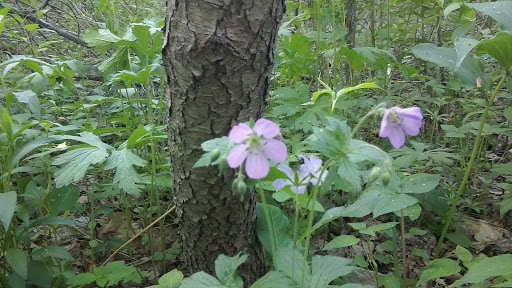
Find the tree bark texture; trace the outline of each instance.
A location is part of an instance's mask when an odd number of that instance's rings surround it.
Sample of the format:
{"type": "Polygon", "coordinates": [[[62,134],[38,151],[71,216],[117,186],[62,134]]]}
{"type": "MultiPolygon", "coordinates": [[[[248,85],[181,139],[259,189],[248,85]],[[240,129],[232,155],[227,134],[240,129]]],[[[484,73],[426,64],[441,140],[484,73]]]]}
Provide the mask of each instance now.
{"type": "MultiPolygon", "coordinates": [[[[356,45],[356,32],[357,16],[356,18],[357,9],[356,11],[357,4],[356,0],[348,0],[347,5],[345,24],[347,28],[347,37],[346,41],[349,48],[353,49],[356,45]]],[[[345,80],[346,84],[352,84],[351,81],[352,70],[348,61],[345,65],[345,80]]]]}
{"type": "Polygon", "coordinates": [[[214,262],[219,254],[233,256],[240,252],[249,255],[249,259],[238,271],[248,285],[262,276],[265,270],[262,248],[255,236],[256,198],[255,193],[247,193],[242,201],[239,195],[233,195],[231,188],[234,172],[230,169],[219,176],[217,167],[191,169],[202,153],[200,145],[205,141],[218,137],[226,136],[233,125],[247,120],[251,117],[260,118],[266,103],[270,72],[273,65],[278,26],[284,11],[284,0],[167,0],[166,24],[163,45],[163,60],[166,71],[166,89],[168,116],[168,135],[173,181],[173,195],[179,217],[183,251],[187,261],[189,272],[205,271],[214,275],[214,262]]]}

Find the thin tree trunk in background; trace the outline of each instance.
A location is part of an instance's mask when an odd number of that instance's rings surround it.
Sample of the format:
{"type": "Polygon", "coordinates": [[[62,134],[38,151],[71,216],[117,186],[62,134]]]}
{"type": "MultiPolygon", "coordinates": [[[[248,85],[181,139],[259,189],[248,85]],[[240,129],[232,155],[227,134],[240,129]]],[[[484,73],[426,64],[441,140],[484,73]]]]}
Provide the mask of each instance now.
{"type": "Polygon", "coordinates": [[[220,176],[217,167],[191,169],[202,154],[200,145],[205,141],[218,137],[226,136],[233,125],[253,117],[257,119],[262,116],[269,85],[269,74],[273,65],[277,30],[284,11],[284,0],[210,0],[167,0],[166,27],[164,32],[163,59],[166,71],[166,91],[168,114],[168,139],[171,159],[172,189],[179,219],[183,253],[187,262],[188,272],[204,271],[214,275],[214,262],[219,254],[233,256],[240,252],[250,255],[247,261],[238,271],[248,285],[262,276],[266,269],[261,246],[255,237],[256,198],[254,193],[247,193],[242,201],[239,195],[233,195],[231,188],[234,173],[230,168],[220,176]]]}
{"type": "MultiPolygon", "coordinates": [[[[356,13],[356,7],[357,5],[356,0],[348,0],[347,5],[345,24],[347,28],[347,44],[352,50],[356,44],[356,20],[357,22],[356,13]]],[[[352,70],[348,61],[345,65],[345,80],[346,84],[351,84],[352,70]]]]}

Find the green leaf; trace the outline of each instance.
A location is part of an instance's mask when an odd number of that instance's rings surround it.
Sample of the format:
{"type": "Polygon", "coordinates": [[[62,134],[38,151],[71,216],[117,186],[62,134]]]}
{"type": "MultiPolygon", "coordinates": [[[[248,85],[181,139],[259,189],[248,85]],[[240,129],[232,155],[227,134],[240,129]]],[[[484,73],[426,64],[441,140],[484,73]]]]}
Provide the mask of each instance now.
{"type": "Polygon", "coordinates": [[[136,268],[135,267],[126,265],[123,261],[115,261],[109,263],[105,266],[97,267],[94,271],[94,275],[97,277],[96,282],[99,286],[103,287],[106,285],[110,286],[118,284],[121,281],[127,282],[131,281],[140,282],[141,278],[136,268]]]}
{"type": "Polygon", "coordinates": [[[233,146],[233,144],[228,137],[220,137],[222,138],[217,138],[206,141],[201,144],[202,149],[206,152],[201,157],[194,165],[193,168],[206,167],[211,165],[215,165],[219,164],[222,159],[225,159],[233,146]],[[217,159],[212,160],[212,155],[218,153],[217,159]]]}
{"type": "Polygon", "coordinates": [[[28,264],[28,277],[27,282],[35,286],[45,288],[52,288],[53,273],[49,269],[46,263],[39,261],[30,261],[28,264]]]}
{"type": "Polygon", "coordinates": [[[500,203],[500,216],[503,217],[508,211],[512,210],[512,198],[506,198],[508,199],[503,199],[500,203]]]}
{"type": "Polygon", "coordinates": [[[39,120],[41,116],[40,111],[40,103],[37,94],[30,90],[24,90],[26,91],[18,92],[12,92],[13,94],[19,102],[25,103],[27,104],[30,111],[31,111],[35,118],[39,120]]]}
{"type": "Polygon", "coordinates": [[[454,70],[458,70],[458,69],[470,51],[474,49],[479,42],[478,40],[472,38],[460,37],[455,40],[454,43],[457,54],[457,61],[455,65],[454,70]]]}
{"type": "Polygon", "coordinates": [[[87,273],[81,273],[72,277],[68,279],[66,283],[69,285],[85,285],[95,282],[97,277],[94,274],[86,272],[87,273]]]}
{"type": "Polygon", "coordinates": [[[26,252],[18,248],[10,248],[5,251],[5,256],[6,260],[9,265],[13,270],[15,272],[25,280],[27,280],[28,272],[28,256],[26,252]]]}
{"type": "Polygon", "coordinates": [[[471,262],[473,258],[472,254],[465,248],[461,246],[457,245],[455,252],[456,256],[464,263],[469,262],[471,262]]]}
{"type": "Polygon", "coordinates": [[[35,249],[34,250],[31,255],[34,261],[35,260],[42,260],[46,258],[51,257],[59,259],[65,259],[63,260],[73,261],[74,259],[69,252],[64,249],[64,248],[60,246],[56,246],[51,245],[47,246],[39,247],[35,249]]]}
{"type": "Polygon", "coordinates": [[[310,143],[312,148],[316,150],[325,156],[329,158],[339,158],[345,155],[344,151],[347,145],[350,138],[351,133],[351,129],[346,123],[346,121],[341,121],[337,119],[331,117],[327,117],[329,124],[326,128],[321,129],[313,126],[313,131],[314,137],[310,143]]]}
{"type": "Polygon", "coordinates": [[[189,277],[184,279],[180,287],[181,288],[228,288],[225,286],[215,278],[212,276],[206,273],[201,271],[201,272],[194,273],[193,275],[189,277]]]}
{"type": "Polygon", "coordinates": [[[183,273],[180,271],[176,269],[173,270],[161,276],[158,282],[162,287],[160,288],[175,288],[179,287],[183,280],[183,273]]]}
{"type": "MultiPolygon", "coordinates": [[[[283,214],[280,208],[272,205],[266,205],[269,211],[272,224],[277,247],[275,248],[283,247],[287,247],[291,244],[292,240],[290,234],[291,225],[287,216],[283,214]]],[[[264,207],[262,203],[257,203],[257,216],[256,231],[258,238],[263,245],[266,250],[270,252],[271,251],[270,238],[268,227],[265,216],[264,207]]]]}
{"type": "Polygon", "coordinates": [[[241,252],[232,258],[222,254],[218,256],[215,262],[215,269],[217,278],[225,285],[229,287],[243,287],[243,281],[237,273],[238,267],[246,261],[249,255],[241,255],[241,252]]]}
{"type": "Polygon", "coordinates": [[[98,30],[92,30],[84,35],[83,39],[91,46],[94,47],[98,47],[105,48],[103,47],[111,48],[116,46],[112,44],[114,44],[122,40],[118,37],[108,30],[104,29],[100,29],[98,30]]]}
{"type": "Polygon", "coordinates": [[[511,32],[512,32],[512,21],[509,20],[512,19],[512,1],[498,1],[496,2],[474,3],[465,3],[463,4],[493,18],[495,20],[502,26],[502,28],[511,32]]]}
{"type": "Polygon", "coordinates": [[[339,248],[346,247],[353,245],[359,242],[360,240],[354,236],[352,235],[342,235],[336,237],[327,244],[322,250],[326,250],[339,248]]]}
{"type": "Polygon", "coordinates": [[[329,283],[335,279],[349,274],[359,268],[350,265],[353,260],[330,255],[323,256],[315,255],[312,260],[312,272],[311,279],[307,287],[327,287],[329,283]]]}
{"type": "Polygon", "coordinates": [[[442,177],[438,174],[434,174],[418,173],[419,174],[414,174],[410,176],[405,177],[401,182],[402,189],[402,193],[406,193],[415,194],[425,193],[431,191],[437,187],[442,177]]]}
{"type": "Polygon", "coordinates": [[[69,151],[54,158],[52,165],[63,165],[54,173],[57,188],[69,185],[72,181],[77,181],[83,178],[89,166],[103,162],[108,156],[108,154],[106,150],[102,148],[93,147],[81,148],[69,151]]]}
{"type": "MultiPolygon", "coordinates": [[[[494,38],[490,39],[482,40],[477,46],[477,52],[482,53],[486,53],[490,56],[497,60],[503,68],[507,71],[512,68],[512,34],[504,32],[499,32],[494,38]]],[[[512,5],[510,5],[510,10],[509,12],[512,16],[512,5]]],[[[509,17],[508,21],[510,24],[510,18],[509,17]]],[[[502,12],[505,13],[505,11],[502,12]]]]}
{"type": "Polygon", "coordinates": [[[457,53],[454,48],[440,47],[430,43],[422,43],[413,47],[412,50],[415,56],[422,59],[426,61],[432,62],[439,66],[448,68],[453,71],[455,69],[455,65],[458,58],[457,53]]]}
{"type": "Polygon", "coordinates": [[[418,282],[417,281],[416,287],[420,286],[421,284],[425,283],[430,280],[437,278],[444,277],[458,273],[461,269],[456,261],[446,258],[438,259],[431,262],[428,266],[424,268],[422,272],[418,282]]]}
{"type": "Polygon", "coordinates": [[[13,136],[13,123],[9,113],[6,109],[1,106],[0,107],[0,130],[4,132],[6,135],[8,140],[10,141],[14,141],[13,136]]]}
{"type": "Polygon", "coordinates": [[[142,187],[139,183],[141,182],[139,174],[136,171],[133,166],[137,166],[141,167],[145,166],[147,162],[127,149],[123,149],[119,151],[113,151],[109,158],[107,159],[106,164],[104,169],[108,170],[116,168],[116,171],[114,176],[113,183],[118,183],[119,187],[129,194],[134,195],[139,195],[142,187]]]}
{"type": "Polygon", "coordinates": [[[406,194],[381,194],[373,210],[373,217],[375,218],[381,215],[401,210],[411,206],[419,201],[415,198],[406,194]]]}
{"type": "Polygon", "coordinates": [[[70,185],[58,188],[51,191],[49,195],[49,200],[51,204],[50,209],[51,215],[56,216],[65,211],[71,211],[76,204],[80,196],[80,190],[78,186],[73,185],[70,185]]]}
{"type": "Polygon", "coordinates": [[[75,226],[75,222],[72,219],[55,216],[44,216],[39,218],[38,218],[30,222],[29,227],[37,227],[47,225],[53,226],[54,225],[58,225],[75,226]]]}
{"type": "Polygon", "coordinates": [[[35,23],[33,24],[28,24],[25,26],[26,30],[30,32],[31,31],[32,31],[36,30],[39,26],[40,25],[35,23]]]}
{"type": "Polygon", "coordinates": [[[421,207],[419,203],[417,203],[415,204],[405,208],[402,210],[399,211],[397,210],[393,213],[399,217],[401,216],[401,211],[403,211],[404,218],[405,217],[409,217],[411,221],[414,221],[419,218],[419,217],[421,213],[421,207]]]}
{"type": "Polygon", "coordinates": [[[336,96],[335,101],[339,99],[342,95],[349,93],[349,92],[365,88],[371,88],[382,89],[381,87],[374,83],[364,83],[351,87],[347,87],[340,90],[336,93],[336,96]]]}
{"type": "Polygon", "coordinates": [[[456,244],[465,247],[471,247],[472,241],[465,235],[461,233],[457,232],[452,232],[454,233],[448,233],[446,234],[446,238],[450,240],[456,244]]]}
{"type": "MultiPolygon", "coordinates": [[[[289,278],[293,279],[297,283],[302,283],[302,273],[304,265],[303,256],[297,249],[293,249],[290,247],[283,247],[277,250],[276,255],[277,260],[279,269],[286,274],[289,278]]],[[[305,265],[304,283],[310,283],[311,279],[311,271],[307,261],[306,260],[305,265]]]]}
{"type": "Polygon", "coordinates": [[[343,157],[338,159],[337,163],[338,167],[337,172],[340,178],[346,181],[352,185],[356,191],[360,191],[361,189],[361,180],[362,182],[361,174],[359,170],[357,165],[351,161],[348,157],[343,157]]]}
{"type": "Polygon", "coordinates": [[[322,217],[314,226],[314,228],[318,228],[329,222],[334,220],[340,217],[351,217],[358,218],[366,216],[372,212],[378,200],[379,192],[375,190],[371,190],[362,194],[359,199],[352,204],[348,206],[344,207],[338,207],[332,208],[326,211],[322,217]]]}
{"type": "Polygon", "coordinates": [[[413,249],[411,254],[414,255],[421,257],[425,259],[430,259],[430,258],[429,254],[423,249],[415,248],[413,249]]]}
{"type": "Polygon", "coordinates": [[[455,287],[460,286],[464,284],[471,283],[477,283],[485,280],[491,277],[497,276],[508,275],[512,273],[511,269],[512,265],[512,254],[505,254],[485,259],[478,263],[470,269],[468,271],[463,277],[452,284],[455,287]]]}
{"type": "Polygon", "coordinates": [[[14,214],[16,206],[17,200],[17,195],[15,191],[9,191],[11,192],[4,193],[0,193],[0,220],[2,223],[5,230],[6,232],[11,224],[11,220],[14,214]]]}
{"type": "Polygon", "coordinates": [[[139,124],[137,128],[134,132],[132,132],[127,141],[126,148],[129,149],[133,147],[137,142],[140,139],[149,133],[144,127],[142,124],[139,124]]]}
{"type": "MultiPolygon", "coordinates": [[[[509,126],[512,126],[512,106],[510,107],[506,107],[508,108],[504,109],[503,115],[505,116],[509,123],[509,126]]],[[[512,92],[512,91],[509,90],[509,92],[512,92]]],[[[512,82],[512,81],[510,82],[511,84],[512,82]]]]}
{"type": "Polygon", "coordinates": [[[371,226],[364,229],[361,229],[359,232],[361,233],[370,235],[374,236],[376,231],[377,232],[387,230],[395,226],[400,222],[390,222],[386,223],[383,223],[371,226]]]}
{"type": "Polygon", "coordinates": [[[288,277],[287,275],[282,272],[276,271],[270,271],[261,278],[251,285],[250,288],[292,288],[296,287],[293,280],[288,277]]]}

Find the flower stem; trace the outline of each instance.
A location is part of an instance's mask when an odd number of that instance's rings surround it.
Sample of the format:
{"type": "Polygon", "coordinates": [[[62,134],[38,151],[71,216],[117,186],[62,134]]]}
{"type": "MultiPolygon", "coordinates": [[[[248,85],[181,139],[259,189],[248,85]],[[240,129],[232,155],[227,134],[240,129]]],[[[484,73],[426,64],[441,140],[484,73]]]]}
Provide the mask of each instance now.
{"type": "Polygon", "coordinates": [[[382,111],[382,109],[385,104],[386,103],[382,103],[376,106],[365,115],[358,123],[352,131],[351,135],[351,139],[353,139],[356,135],[357,132],[360,128],[363,123],[371,116],[377,113],[382,111]]]}
{"type": "Polygon", "coordinates": [[[276,254],[276,245],[274,232],[269,210],[267,205],[265,195],[262,186],[261,180],[258,180],[258,188],[263,205],[266,220],[268,228],[270,238],[271,248],[272,255],[275,269],[278,270],[278,266],[276,254]]]}
{"type": "Polygon", "coordinates": [[[401,216],[400,220],[401,228],[401,242],[402,262],[402,288],[406,288],[407,270],[407,262],[405,240],[405,227],[404,212],[402,208],[401,210],[401,216]]]}
{"type": "Polygon", "coordinates": [[[508,75],[505,75],[500,81],[497,85],[490,98],[487,104],[483,113],[478,131],[476,137],[471,156],[467,167],[465,173],[464,177],[460,185],[455,198],[452,203],[451,208],[448,214],[446,221],[434,252],[434,261],[438,257],[442,244],[447,232],[459,201],[462,193],[467,183],[476,157],[479,151],[482,132],[485,123],[491,106],[492,106],[494,99],[497,94],[507,78],[508,75]]]}
{"type": "MultiPolygon", "coordinates": [[[[318,195],[320,183],[322,181],[317,181],[317,182],[313,189],[313,194],[311,208],[308,220],[308,226],[306,231],[310,231],[312,227],[314,215],[314,208],[316,204],[316,199],[318,195]]],[[[301,287],[304,287],[305,271],[307,258],[309,251],[309,244],[312,232],[308,232],[306,237],[303,261],[301,287]]],[[[334,159],[330,158],[326,163],[322,168],[322,169],[318,177],[318,179],[322,179],[322,177],[326,170],[334,160],[334,159]]]]}

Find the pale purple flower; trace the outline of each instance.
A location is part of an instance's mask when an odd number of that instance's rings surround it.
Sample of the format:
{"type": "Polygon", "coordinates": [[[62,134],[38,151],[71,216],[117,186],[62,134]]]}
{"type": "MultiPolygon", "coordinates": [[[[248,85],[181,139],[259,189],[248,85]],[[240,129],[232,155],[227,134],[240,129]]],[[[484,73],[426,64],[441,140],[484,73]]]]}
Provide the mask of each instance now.
{"type": "Polygon", "coordinates": [[[379,135],[381,137],[388,137],[393,147],[398,148],[402,147],[405,143],[405,133],[412,136],[415,136],[419,134],[423,118],[420,107],[401,108],[396,106],[385,111],[384,116],[381,123],[381,127],[379,135]]]}
{"type": "Polygon", "coordinates": [[[265,177],[269,171],[269,163],[267,158],[275,162],[281,162],[285,160],[287,155],[287,149],[284,143],[276,138],[280,137],[279,126],[275,123],[260,117],[256,122],[253,129],[244,123],[240,123],[232,128],[229,134],[229,140],[237,144],[230,152],[227,158],[228,165],[232,168],[238,168],[245,160],[245,169],[248,177],[255,179],[260,179],[265,177]]]}
{"type": "Polygon", "coordinates": [[[286,186],[290,186],[290,190],[295,193],[302,194],[305,192],[307,185],[309,181],[309,172],[301,170],[297,178],[293,170],[288,166],[280,164],[277,168],[288,176],[288,179],[276,179],[272,184],[275,189],[279,190],[286,186]]]}
{"type": "MultiPolygon", "coordinates": [[[[316,185],[319,179],[321,171],[322,161],[321,159],[317,158],[313,155],[308,159],[308,158],[302,155],[299,155],[298,158],[304,160],[304,162],[300,167],[300,171],[311,175],[310,182],[314,185],[316,185]]],[[[320,180],[320,184],[324,181],[328,173],[328,172],[327,168],[322,175],[322,176],[320,180]]]]}

